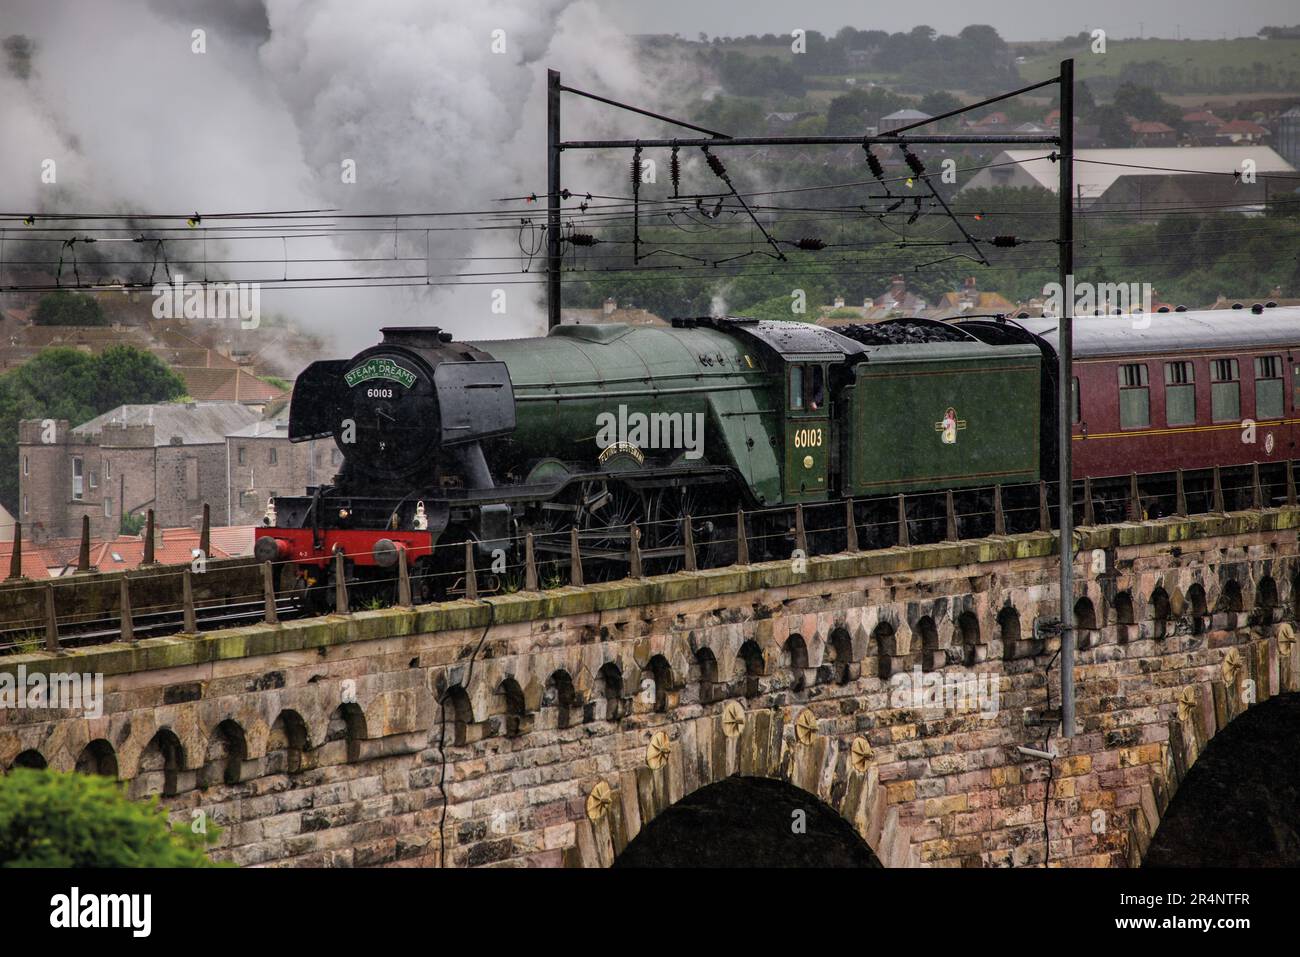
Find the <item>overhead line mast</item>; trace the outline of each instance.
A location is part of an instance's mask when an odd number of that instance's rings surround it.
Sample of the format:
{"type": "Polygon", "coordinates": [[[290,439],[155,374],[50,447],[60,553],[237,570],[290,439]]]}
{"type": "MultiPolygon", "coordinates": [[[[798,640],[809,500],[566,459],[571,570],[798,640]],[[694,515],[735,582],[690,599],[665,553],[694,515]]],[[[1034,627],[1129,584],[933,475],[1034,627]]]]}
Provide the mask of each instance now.
{"type": "Polygon", "coordinates": [[[547,230],[548,328],[554,329],[561,322],[561,158],[566,149],[721,147],[732,146],[889,145],[905,147],[909,144],[962,145],[993,144],[1050,144],[1059,147],[1058,268],[1064,303],[1058,329],[1058,498],[1059,518],[1062,732],[1066,738],[1074,736],[1075,697],[1074,678],[1075,632],[1073,617],[1073,587],[1072,380],[1072,306],[1065,291],[1072,288],[1073,252],[1073,59],[1062,60],[1059,75],[900,128],[881,136],[769,136],[733,137],[657,113],[563,85],[558,71],[548,70],[547,230]],[[1060,133],[1019,135],[957,134],[911,135],[910,130],[1051,85],[1058,86],[1061,117],[1060,133]],[[708,135],[708,138],[562,141],[560,123],[561,94],[569,93],[708,135]]]}

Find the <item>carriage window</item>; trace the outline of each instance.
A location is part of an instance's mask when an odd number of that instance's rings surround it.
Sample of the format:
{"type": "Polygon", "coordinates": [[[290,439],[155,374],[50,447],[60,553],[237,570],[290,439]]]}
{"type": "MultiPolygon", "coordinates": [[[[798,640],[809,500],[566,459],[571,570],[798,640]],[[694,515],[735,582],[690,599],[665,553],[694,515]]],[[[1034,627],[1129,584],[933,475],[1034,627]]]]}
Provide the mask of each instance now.
{"type": "Polygon", "coordinates": [[[1255,411],[1257,419],[1270,419],[1281,418],[1284,414],[1284,384],[1282,378],[1282,369],[1281,356],[1259,356],[1254,359],[1256,382],[1256,407],[1255,411]]]}
{"type": "Polygon", "coordinates": [[[1080,421],[1080,402],[1079,379],[1073,376],[1072,381],[1072,422],[1076,424],[1080,421]]]}
{"type": "Polygon", "coordinates": [[[803,374],[804,370],[802,365],[791,365],[789,375],[789,409],[794,410],[801,410],[803,406],[803,374]]]}
{"type": "Polygon", "coordinates": [[[1164,365],[1166,389],[1165,393],[1166,421],[1168,426],[1192,425],[1196,419],[1194,368],[1192,362],[1169,362],[1164,365]]]}
{"type": "Polygon", "coordinates": [[[1238,360],[1234,359],[1216,359],[1211,362],[1212,380],[1212,417],[1215,422],[1235,421],[1240,419],[1240,394],[1238,360]]]}
{"type": "Polygon", "coordinates": [[[1145,428],[1150,425],[1149,406],[1148,370],[1146,364],[1124,364],[1119,367],[1120,405],[1120,425],[1122,429],[1145,428]]]}

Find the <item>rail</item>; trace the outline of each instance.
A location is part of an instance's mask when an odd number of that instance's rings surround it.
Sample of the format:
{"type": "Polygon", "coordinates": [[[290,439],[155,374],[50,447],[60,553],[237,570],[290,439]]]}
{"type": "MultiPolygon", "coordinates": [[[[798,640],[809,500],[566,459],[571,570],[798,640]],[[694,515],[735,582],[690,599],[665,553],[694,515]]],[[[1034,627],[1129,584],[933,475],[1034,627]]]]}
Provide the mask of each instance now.
{"type": "MultiPolygon", "coordinates": [[[[358,581],[348,567],[357,554],[335,553],[331,582],[320,590],[334,613],[528,591],[742,564],[1056,529],[1060,522],[1054,481],[1021,485],[994,485],[942,492],[855,499],[613,524],[603,527],[525,533],[503,541],[490,561],[480,561],[474,541],[437,544],[430,563],[396,562],[390,575],[358,581]]],[[[15,612],[0,622],[0,656],[66,649],[180,633],[195,633],[263,621],[273,623],[313,613],[304,591],[280,586],[277,567],[248,557],[212,562],[213,575],[244,591],[196,596],[196,581],[207,577],[190,565],[151,564],[136,572],[13,581],[0,585],[0,608],[15,612]],[[120,578],[115,598],[84,609],[76,591],[93,585],[110,594],[114,577],[120,578]]],[[[1294,469],[1290,461],[1228,469],[1131,474],[1127,482],[1075,482],[1075,517],[1081,527],[1161,517],[1206,514],[1297,504],[1294,469]]]]}

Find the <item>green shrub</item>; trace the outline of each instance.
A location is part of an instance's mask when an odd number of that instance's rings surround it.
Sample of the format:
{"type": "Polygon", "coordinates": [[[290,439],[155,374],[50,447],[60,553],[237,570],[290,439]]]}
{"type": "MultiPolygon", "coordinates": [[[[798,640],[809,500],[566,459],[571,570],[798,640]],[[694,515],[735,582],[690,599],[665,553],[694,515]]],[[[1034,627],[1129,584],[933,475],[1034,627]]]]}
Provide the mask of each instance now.
{"type": "Polygon", "coordinates": [[[99,775],[15,768],[0,779],[0,867],[215,867],[206,854],[205,845],[217,839],[218,829],[209,822],[206,834],[195,834],[188,828],[172,828],[156,797],[144,803],[128,799],[119,783],[99,775]]]}

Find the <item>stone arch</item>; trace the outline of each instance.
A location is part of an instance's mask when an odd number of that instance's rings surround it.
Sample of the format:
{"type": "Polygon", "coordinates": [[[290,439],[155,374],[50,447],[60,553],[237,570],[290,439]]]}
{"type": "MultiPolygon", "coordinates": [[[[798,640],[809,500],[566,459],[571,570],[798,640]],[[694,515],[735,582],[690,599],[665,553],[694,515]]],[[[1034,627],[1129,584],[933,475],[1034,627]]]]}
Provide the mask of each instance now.
{"type": "Polygon", "coordinates": [[[628,703],[625,696],[623,675],[622,670],[616,662],[606,662],[598,671],[601,694],[605,704],[605,719],[612,721],[618,721],[627,713],[628,703]]]}
{"type": "Polygon", "coordinates": [[[655,776],[643,786],[636,784],[642,775],[592,779],[588,792],[603,780],[611,800],[595,818],[583,814],[576,822],[575,843],[564,851],[565,866],[606,867],[664,810],[703,788],[735,776],[781,780],[826,804],[850,825],[885,867],[919,866],[919,855],[912,846],[908,827],[900,821],[898,807],[884,801],[884,788],[869,748],[854,755],[850,742],[815,733],[804,743],[796,736],[792,714],[782,709],[759,709],[743,713],[743,723],[738,727],[722,713],[698,717],[671,742],[671,758],[658,769],[641,772],[655,776]]]}
{"type": "Polygon", "coordinates": [[[1134,605],[1131,592],[1127,590],[1116,591],[1111,603],[1114,614],[1116,636],[1118,641],[1126,642],[1133,637],[1131,627],[1136,623],[1134,605]]]}
{"type": "MultiPolygon", "coordinates": [[[[1265,791],[1265,781],[1272,785],[1276,768],[1290,759],[1291,743],[1300,731],[1300,696],[1293,676],[1290,688],[1257,704],[1249,704],[1239,685],[1225,684],[1217,680],[1186,686],[1169,721],[1171,760],[1161,763],[1149,783],[1141,784],[1140,799],[1129,821],[1128,862],[1131,867],[1143,866],[1165,820],[1178,810],[1174,803],[1184,785],[1197,787],[1198,782],[1192,777],[1202,758],[1213,751],[1216,759],[1242,752],[1241,743],[1249,740],[1252,748],[1243,763],[1249,768],[1253,763],[1264,777],[1241,790],[1253,795],[1265,791]],[[1280,738],[1286,755],[1273,760],[1259,757],[1262,738],[1258,725],[1265,710],[1280,712],[1281,724],[1280,738]]],[[[1210,804],[1211,832],[1220,826],[1225,811],[1232,813],[1235,809],[1222,807],[1222,783],[1213,788],[1200,788],[1203,793],[1193,799],[1210,804]]],[[[1251,829],[1256,835],[1271,833],[1270,829],[1259,824],[1260,814],[1235,815],[1255,822],[1251,829]]],[[[1215,861],[1216,866],[1262,866],[1259,860],[1215,861]]],[[[1171,862],[1159,851],[1150,866],[1168,866],[1171,862]]],[[[1205,844],[1206,825],[1196,829],[1195,841],[1205,844]]],[[[1248,644],[1238,647],[1248,663],[1254,655],[1248,644]]],[[[1222,843],[1205,851],[1211,854],[1222,853],[1222,843]]],[[[1230,832],[1225,843],[1233,846],[1230,832]]],[[[1250,667],[1241,677],[1250,677],[1250,667]]]]}
{"type": "Polygon", "coordinates": [[[998,612],[997,619],[1000,640],[1005,643],[1013,643],[1021,640],[1021,624],[1019,612],[1012,605],[1007,604],[998,612]]]}
{"type": "Polygon", "coordinates": [[[159,728],[141,754],[138,773],[132,782],[131,797],[140,798],[156,794],[165,797],[173,797],[180,793],[184,779],[193,775],[184,773],[185,759],[183,745],[174,731],[167,727],[159,728]]]}
{"type": "Polygon", "coordinates": [[[249,754],[244,730],[235,720],[228,718],[219,723],[208,738],[204,763],[197,773],[197,786],[203,790],[217,784],[234,785],[242,780],[244,764],[249,754]]]}
{"type": "Polygon", "coordinates": [[[823,665],[819,677],[819,681],[832,681],[839,685],[845,685],[859,677],[860,665],[854,660],[853,653],[852,640],[846,628],[836,627],[832,631],[825,645],[823,665]]]}
{"type": "Polygon", "coordinates": [[[82,750],[76,761],[75,770],[80,773],[101,775],[116,779],[119,773],[117,756],[110,742],[102,738],[91,740],[82,750]]]}
{"type": "Polygon", "coordinates": [[[557,669],[548,677],[543,696],[543,704],[556,707],[556,727],[560,729],[567,728],[576,723],[580,723],[582,716],[582,710],[572,678],[566,670],[557,669]]]}
{"type": "Polygon", "coordinates": [[[464,746],[478,740],[481,736],[482,729],[475,721],[472,705],[467,691],[462,685],[456,684],[447,689],[440,702],[442,711],[441,718],[443,739],[456,746],[464,746]],[[449,729],[450,735],[445,734],[449,729]]]}
{"type": "Polygon", "coordinates": [[[292,774],[308,769],[311,763],[311,745],[307,724],[300,713],[292,709],[283,709],[273,723],[267,741],[267,774],[287,773],[292,774]]]}
{"type": "Polygon", "coordinates": [[[48,763],[43,754],[39,751],[35,749],[27,749],[18,754],[11,765],[11,768],[24,768],[36,770],[43,770],[48,767],[48,763]]]}
{"type": "Polygon", "coordinates": [[[739,694],[747,698],[756,696],[761,690],[759,679],[766,674],[766,662],[762,650],[756,641],[751,639],[745,641],[738,650],[735,663],[736,677],[735,686],[739,694]]]}
{"type": "Polygon", "coordinates": [[[1098,622],[1095,607],[1089,596],[1083,595],[1074,604],[1074,620],[1076,632],[1076,647],[1080,650],[1086,649],[1092,644],[1094,633],[1098,627],[1098,622]]]}
{"type": "Polygon", "coordinates": [[[719,679],[719,671],[716,657],[709,647],[701,647],[695,651],[691,663],[688,679],[698,687],[698,698],[701,704],[710,704],[726,697],[726,689],[719,679]]]}
{"type": "Polygon", "coordinates": [[[645,668],[653,685],[653,712],[664,713],[676,707],[678,696],[674,683],[672,666],[664,655],[658,654],[652,657],[645,668]]]}
{"type": "Polygon", "coordinates": [[[984,660],[986,653],[986,647],[982,645],[978,618],[973,611],[967,610],[959,614],[954,625],[954,643],[960,646],[963,652],[962,659],[965,666],[970,667],[984,660]]]}
{"type": "Polygon", "coordinates": [[[809,668],[809,658],[807,644],[799,633],[792,633],[783,645],[782,666],[790,672],[790,688],[794,691],[801,691],[806,687],[809,668]]]}
{"type": "Polygon", "coordinates": [[[510,675],[500,681],[497,692],[504,697],[504,732],[507,737],[515,737],[530,731],[533,717],[527,711],[524,692],[516,679],[510,675]]]}
{"type": "Polygon", "coordinates": [[[1168,623],[1172,616],[1172,604],[1168,592],[1161,586],[1157,585],[1151,595],[1148,603],[1153,627],[1153,637],[1159,640],[1167,637],[1168,623]]]}
{"type": "Polygon", "coordinates": [[[1192,619],[1192,631],[1194,635],[1202,634],[1205,629],[1208,610],[1206,590],[1200,583],[1193,583],[1186,591],[1186,608],[1192,619]]]}
{"type": "Polygon", "coordinates": [[[938,628],[932,616],[926,615],[918,619],[913,628],[914,639],[917,643],[917,650],[920,664],[923,672],[929,672],[942,668],[947,664],[945,651],[940,647],[938,628]]]}
{"type": "Polygon", "coordinates": [[[835,867],[880,868],[880,861],[852,825],[821,799],[780,779],[737,774],[701,787],[669,807],[649,822],[615,858],[612,867],[675,867],[818,868],[835,867]],[[803,828],[795,833],[790,824],[797,816],[803,828]]]}
{"type": "Polygon", "coordinates": [[[1257,584],[1255,592],[1255,616],[1259,624],[1266,625],[1274,623],[1278,617],[1279,598],[1277,585],[1273,577],[1265,575],[1257,584]]]}
{"type": "Polygon", "coordinates": [[[1239,624],[1239,615],[1244,611],[1244,602],[1241,584],[1234,579],[1228,579],[1222,583],[1214,608],[1214,614],[1224,616],[1222,627],[1226,630],[1234,630],[1239,624]]]}
{"type": "Polygon", "coordinates": [[[327,744],[340,741],[344,743],[345,752],[344,759],[348,764],[360,760],[362,743],[367,738],[367,724],[363,710],[354,702],[343,702],[329,716],[325,740],[327,744]]]}
{"type": "Polygon", "coordinates": [[[896,629],[892,623],[882,620],[877,623],[871,634],[872,642],[878,650],[878,673],[881,680],[888,680],[893,673],[895,661],[898,655],[898,643],[896,629]]]}

